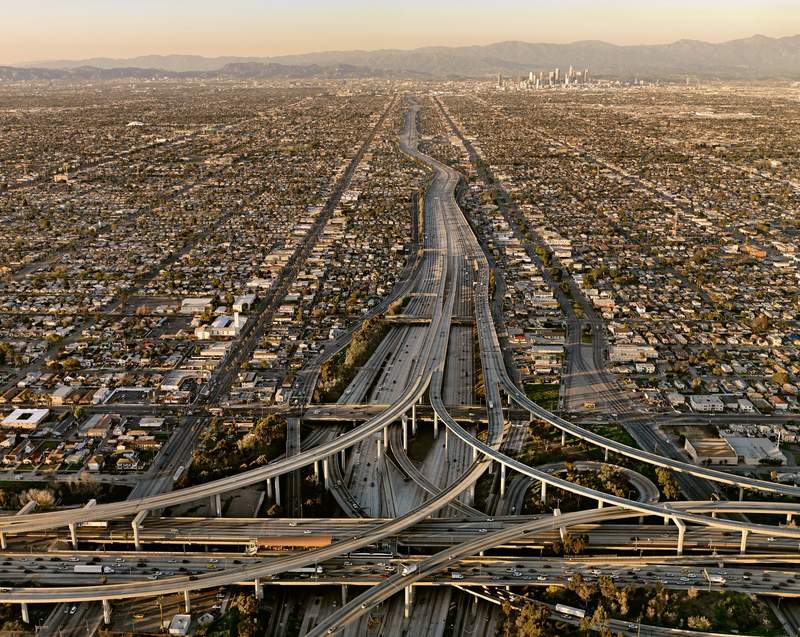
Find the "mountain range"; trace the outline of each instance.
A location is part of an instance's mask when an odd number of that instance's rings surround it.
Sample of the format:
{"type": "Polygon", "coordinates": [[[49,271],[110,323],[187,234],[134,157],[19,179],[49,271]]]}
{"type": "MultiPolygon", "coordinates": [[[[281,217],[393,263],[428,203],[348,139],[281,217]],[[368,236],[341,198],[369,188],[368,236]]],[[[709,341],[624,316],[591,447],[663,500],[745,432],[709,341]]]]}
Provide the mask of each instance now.
{"type": "Polygon", "coordinates": [[[209,57],[181,55],[147,56],[125,59],[97,58],[82,60],[57,60],[27,63],[12,67],[0,67],[0,78],[17,79],[34,79],[173,76],[222,77],[305,77],[315,75],[342,77],[385,75],[444,77],[482,77],[497,73],[520,75],[535,71],[573,66],[578,69],[588,68],[596,75],[623,77],[635,75],[655,78],[689,74],[707,77],[734,78],[786,77],[800,79],[800,36],[773,38],[757,35],[749,38],[719,43],[685,40],[663,45],[615,45],[599,41],[581,41],[568,44],[505,42],[481,46],[449,47],[427,47],[410,50],[390,49],[371,51],[333,51],[272,57],[209,57]]]}

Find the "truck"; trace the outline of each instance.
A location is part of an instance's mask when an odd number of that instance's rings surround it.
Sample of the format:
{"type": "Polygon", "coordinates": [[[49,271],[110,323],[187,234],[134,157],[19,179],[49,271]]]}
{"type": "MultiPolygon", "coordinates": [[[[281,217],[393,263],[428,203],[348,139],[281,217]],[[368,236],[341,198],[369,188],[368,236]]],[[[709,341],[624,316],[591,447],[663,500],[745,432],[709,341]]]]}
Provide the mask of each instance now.
{"type": "Polygon", "coordinates": [[[455,571],[451,573],[451,579],[456,580],[460,580],[464,579],[464,575],[459,572],[455,571]]]}
{"type": "Polygon", "coordinates": [[[725,585],[726,580],[722,575],[707,574],[708,583],[720,585],[725,585]]]}
{"type": "Polygon", "coordinates": [[[79,564],[74,566],[73,572],[77,574],[102,574],[104,573],[109,574],[115,572],[114,568],[109,566],[104,566],[97,564],[79,564]]]}
{"type": "Polygon", "coordinates": [[[180,465],[177,469],[173,475],[173,482],[177,482],[182,475],[185,469],[184,465],[180,465]]]}
{"type": "Polygon", "coordinates": [[[581,618],[581,619],[585,617],[585,610],[569,606],[562,604],[557,604],[555,607],[556,612],[566,615],[581,618]]]}
{"type": "Polygon", "coordinates": [[[403,567],[401,574],[404,576],[410,575],[418,571],[418,567],[417,563],[412,565],[408,565],[403,567]]]}

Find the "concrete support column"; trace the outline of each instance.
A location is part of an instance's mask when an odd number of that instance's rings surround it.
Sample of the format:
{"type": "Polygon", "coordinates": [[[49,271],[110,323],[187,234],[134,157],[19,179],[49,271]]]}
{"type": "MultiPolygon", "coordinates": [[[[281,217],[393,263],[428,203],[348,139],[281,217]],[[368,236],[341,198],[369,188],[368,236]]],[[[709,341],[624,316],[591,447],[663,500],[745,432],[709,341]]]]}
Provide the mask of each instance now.
{"type": "MultiPolygon", "coordinates": [[[[222,517],[222,512],[221,495],[218,493],[214,495],[214,504],[216,517],[222,517]]],[[[277,486],[277,476],[276,478],[276,488],[277,486]]]]}
{"type": "Polygon", "coordinates": [[[185,613],[189,614],[190,612],[191,614],[191,606],[190,593],[188,590],[184,590],[184,595],[185,613]]]}
{"type": "Polygon", "coordinates": [[[110,602],[106,599],[102,600],[103,616],[103,620],[105,625],[110,625],[111,621],[111,607],[110,602]]]}
{"type": "Polygon", "coordinates": [[[604,508],[604,503],[602,500],[598,500],[597,503],[597,508],[600,509],[604,508]]]}
{"type": "Polygon", "coordinates": [[[134,537],[134,543],[136,551],[141,551],[140,532],[141,527],[142,523],[149,513],[149,510],[140,511],[135,517],[131,523],[132,528],[134,537]]]}
{"type": "Polygon", "coordinates": [[[324,485],[326,489],[330,488],[329,465],[329,461],[326,457],[323,461],[323,471],[324,485]]]}
{"type": "Polygon", "coordinates": [[[547,499],[547,483],[543,481],[541,483],[541,498],[542,503],[545,503],[547,499]]]}
{"type": "Polygon", "coordinates": [[[68,525],[70,534],[71,542],[73,550],[78,550],[77,533],[77,523],[72,523],[68,525]]]}
{"type": "Polygon", "coordinates": [[[257,577],[254,581],[255,595],[257,600],[263,600],[264,596],[264,592],[262,583],[257,577]]]}
{"type": "Polygon", "coordinates": [[[469,503],[470,505],[474,505],[475,501],[475,497],[476,491],[475,481],[470,485],[469,490],[469,503]]]}
{"type": "Polygon", "coordinates": [[[793,519],[793,514],[791,513],[787,513],[786,518],[786,524],[788,525],[792,523],[793,519]]]}
{"type": "Polygon", "coordinates": [[[506,486],[506,467],[503,463],[500,466],[500,496],[503,497],[505,496],[506,486]]]}
{"type": "Polygon", "coordinates": [[[342,585],[341,588],[341,605],[344,606],[346,605],[348,596],[348,589],[347,585],[342,585]]]}
{"type": "Polygon", "coordinates": [[[739,501],[743,501],[744,493],[744,489],[745,488],[741,487],[739,489],[739,501]]]}
{"type": "Polygon", "coordinates": [[[316,483],[319,484],[320,480],[319,469],[319,461],[315,459],[314,464],[314,478],[316,483]]]}
{"type": "Polygon", "coordinates": [[[6,537],[4,532],[0,531],[0,549],[5,550],[7,549],[7,544],[6,537]]]}
{"type": "Polygon", "coordinates": [[[749,534],[749,530],[743,528],[741,536],[740,549],[740,554],[744,555],[746,552],[747,543],[749,534]]]}
{"type": "Polygon", "coordinates": [[[446,451],[448,448],[448,440],[449,436],[448,431],[449,431],[446,427],[444,431],[445,436],[444,441],[444,447],[446,451]]]}
{"type": "Polygon", "coordinates": [[[674,521],[678,529],[678,536],[677,555],[682,557],[684,550],[685,536],[686,528],[686,524],[681,520],[677,518],[674,518],[674,521]]]}
{"type": "Polygon", "coordinates": [[[670,519],[667,515],[663,518],[663,522],[664,526],[668,526],[670,523],[670,519]]]}
{"type": "Polygon", "coordinates": [[[342,472],[343,474],[346,470],[346,449],[342,448],[340,452],[340,461],[342,472]]]}
{"type": "Polygon", "coordinates": [[[561,435],[561,445],[562,447],[565,446],[566,442],[566,432],[562,430],[561,435]]]}
{"type": "Polygon", "coordinates": [[[478,452],[477,447],[473,447],[472,450],[473,462],[476,462],[478,457],[478,452]]]}
{"type": "MultiPolygon", "coordinates": [[[[564,526],[560,524],[559,528],[559,532],[560,538],[563,541],[565,538],[566,534],[566,530],[564,526]]],[[[558,518],[562,515],[560,509],[556,508],[553,512],[554,518],[558,518]]]]}
{"type": "Polygon", "coordinates": [[[408,449],[408,424],[407,417],[403,414],[402,421],[402,436],[403,448],[406,452],[408,449]]]}
{"type": "Polygon", "coordinates": [[[379,460],[382,456],[383,450],[382,441],[379,439],[376,440],[377,446],[377,457],[379,460]]]}
{"type": "Polygon", "coordinates": [[[416,436],[417,432],[417,428],[416,409],[416,403],[412,404],[411,418],[412,430],[412,435],[416,436]]]}
{"type": "Polygon", "coordinates": [[[268,498],[272,499],[273,495],[273,487],[272,478],[267,478],[266,481],[266,494],[268,498]]]}
{"type": "Polygon", "coordinates": [[[31,622],[30,621],[29,611],[27,603],[23,602],[22,604],[21,602],[21,607],[22,621],[27,624],[31,622]]]}
{"type": "Polygon", "coordinates": [[[433,425],[433,431],[434,439],[438,439],[439,429],[438,413],[434,412],[433,425]]]}
{"type": "Polygon", "coordinates": [[[716,519],[717,517],[717,513],[716,511],[712,511],[711,517],[713,518],[711,519],[716,519]]]}
{"type": "Polygon", "coordinates": [[[609,455],[609,451],[608,448],[605,448],[604,451],[604,461],[607,462],[608,462],[609,455]]]}
{"type": "Polygon", "coordinates": [[[280,480],[280,476],[275,476],[274,487],[275,485],[275,503],[280,506],[281,504],[280,480]]]}
{"type": "Polygon", "coordinates": [[[404,590],[405,594],[404,616],[407,620],[410,616],[413,603],[413,586],[407,586],[404,590]]]}
{"type": "Polygon", "coordinates": [[[383,433],[383,444],[384,450],[387,449],[388,445],[388,425],[384,426],[383,433]]]}

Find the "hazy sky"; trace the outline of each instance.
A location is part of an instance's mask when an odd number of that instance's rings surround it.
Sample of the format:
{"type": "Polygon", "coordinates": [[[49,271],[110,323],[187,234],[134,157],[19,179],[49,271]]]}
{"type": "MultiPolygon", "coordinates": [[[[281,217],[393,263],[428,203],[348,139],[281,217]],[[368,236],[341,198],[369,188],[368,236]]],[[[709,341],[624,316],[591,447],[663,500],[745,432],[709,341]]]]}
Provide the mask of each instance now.
{"type": "Polygon", "coordinates": [[[262,56],[335,49],[413,48],[420,46],[482,44],[506,40],[566,42],[582,39],[599,39],[620,44],[669,42],[683,37],[719,41],[758,34],[773,36],[800,34],[800,0],[348,0],[3,0],[0,27],[0,64],[56,58],[123,57],[147,54],[257,55],[262,56]]]}

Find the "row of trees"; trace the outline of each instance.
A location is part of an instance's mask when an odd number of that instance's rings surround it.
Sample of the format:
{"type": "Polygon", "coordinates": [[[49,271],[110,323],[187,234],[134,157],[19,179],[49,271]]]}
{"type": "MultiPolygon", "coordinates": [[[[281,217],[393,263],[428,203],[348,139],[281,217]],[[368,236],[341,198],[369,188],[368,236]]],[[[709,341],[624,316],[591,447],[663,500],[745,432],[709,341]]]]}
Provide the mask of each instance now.
{"type": "Polygon", "coordinates": [[[355,376],[359,368],[364,365],[388,331],[389,326],[382,315],[368,318],[359,329],[354,333],[349,347],[321,365],[315,396],[316,402],[335,402],[355,376]]]}

